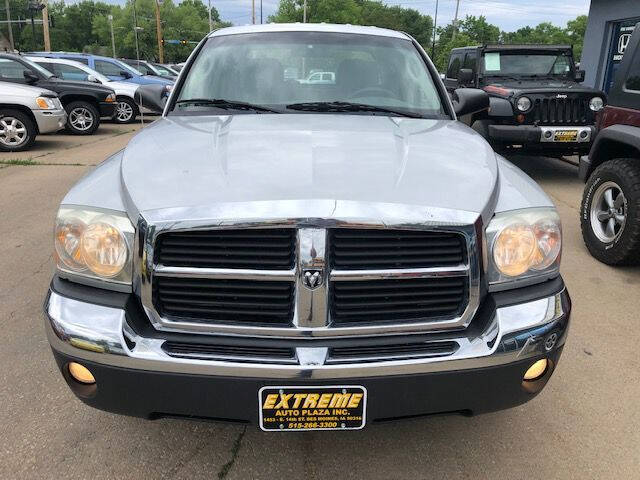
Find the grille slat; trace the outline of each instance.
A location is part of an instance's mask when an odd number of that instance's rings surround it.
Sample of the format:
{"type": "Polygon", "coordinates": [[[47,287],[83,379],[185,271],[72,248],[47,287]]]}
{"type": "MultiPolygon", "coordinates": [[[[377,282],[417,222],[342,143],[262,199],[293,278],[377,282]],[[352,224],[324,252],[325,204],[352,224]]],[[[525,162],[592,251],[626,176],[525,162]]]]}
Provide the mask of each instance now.
{"type": "Polygon", "coordinates": [[[290,363],[295,363],[295,349],[284,347],[252,346],[222,345],[198,344],[167,341],[162,346],[163,350],[171,356],[180,357],[208,359],[213,359],[218,358],[223,360],[230,357],[249,362],[255,362],[264,359],[273,359],[290,363]]]}
{"type": "Polygon", "coordinates": [[[336,269],[360,269],[421,268],[455,266],[465,262],[465,250],[464,238],[457,233],[401,230],[347,229],[332,229],[329,238],[332,266],[336,269]]]}
{"type": "Polygon", "coordinates": [[[265,323],[286,326],[290,325],[293,317],[294,305],[293,282],[273,282],[240,280],[187,279],[166,277],[156,277],[154,281],[153,297],[155,305],[161,315],[165,315],[169,318],[187,319],[194,321],[219,323],[236,322],[251,324],[260,324],[265,323]]]}
{"type": "Polygon", "coordinates": [[[359,361],[377,361],[385,359],[400,358],[443,356],[447,356],[453,354],[459,347],[458,343],[451,341],[446,341],[442,342],[411,342],[399,344],[383,345],[373,345],[338,347],[330,347],[327,363],[335,363],[359,361]]]}
{"type": "Polygon", "coordinates": [[[467,279],[463,277],[454,278],[382,280],[360,281],[342,281],[332,283],[330,291],[330,300],[332,321],[338,324],[370,322],[418,321],[427,319],[444,318],[452,318],[462,312],[468,296],[467,279]]]}
{"type": "Polygon", "coordinates": [[[281,269],[288,270],[293,268],[295,260],[296,229],[248,229],[246,230],[223,230],[163,233],[159,236],[156,245],[155,259],[156,263],[168,266],[211,268],[281,269]]]}

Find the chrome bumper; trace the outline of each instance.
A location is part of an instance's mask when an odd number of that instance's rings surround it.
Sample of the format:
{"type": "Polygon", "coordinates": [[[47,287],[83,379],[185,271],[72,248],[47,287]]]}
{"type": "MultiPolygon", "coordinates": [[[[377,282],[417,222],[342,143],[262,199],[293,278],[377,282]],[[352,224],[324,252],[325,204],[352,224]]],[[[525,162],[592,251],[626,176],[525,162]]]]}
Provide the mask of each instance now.
{"type": "Polygon", "coordinates": [[[32,110],[37,123],[40,134],[50,133],[54,133],[64,128],[67,120],[67,115],[64,109],[58,110],[32,110]]]}
{"type": "Polygon", "coordinates": [[[298,364],[247,363],[179,358],[170,356],[161,349],[164,339],[140,337],[127,324],[125,310],[92,304],[65,297],[51,290],[45,305],[45,321],[48,338],[53,349],[74,358],[116,367],[161,372],[207,375],[211,376],[274,379],[328,379],[418,374],[484,368],[505,365],[546,354],[562,346],[565,342],[570,303],[565,289],[557,294],[537,300],[496,309],[485,330],[475,336],[468,336],[464,330],[456,340],[461,346],[454,354],[443,357],[326,365],[313,351],[321,348],[298,348],[298,364]]]}

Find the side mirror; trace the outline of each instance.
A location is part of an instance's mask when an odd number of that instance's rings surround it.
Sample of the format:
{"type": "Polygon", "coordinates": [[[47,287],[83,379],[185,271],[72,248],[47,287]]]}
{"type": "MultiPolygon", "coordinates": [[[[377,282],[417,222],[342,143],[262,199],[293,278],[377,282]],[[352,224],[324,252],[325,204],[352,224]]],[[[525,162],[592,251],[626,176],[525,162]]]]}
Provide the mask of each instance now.
{"type": "Polygon", "coordinates": [[[26,69],[23,73],[25,80],[28,84],[32,84],[37,82],[39,79],[39,77],[31,71],[26,69]]]}
{"type": "Polygon", "coordinates": [[[459,70],[458,75],[458,81],[459,85],[465,86],[473,83],[474,77],[473,71],[471,69],[463,68],[459,70]]]}
{"type": "Polygon", "coordinates": [[[97,79],[94,75],[90,74],[87,77],[87,81],[90,82],[95,83],[99,83],[101,84],[100,80],[97,79]]]}
{"type": "Polygon", "coordinates": [[[120,72],[120,76],[121,76],[126,79],[129,79],[133,77],[133,76],[130,72],[123,70],[121,71],[120,72]]]}
{"type": "Polygon", "coordinates": [[[489,109],[490,103],[489,95],[482,90],[470,88],[460,88],[455,90],[454,89],[452,103],[453,101],[454,110],[457,116],[463,116],[478,113],[489,109]]]}
{"type": "Polygon", "coordinates": [[[584,82],[585,78],[585,74],[586,74],[585,70],[577,70],[575,74],[575,81],[579,83],[580,83],[584,82]]]}

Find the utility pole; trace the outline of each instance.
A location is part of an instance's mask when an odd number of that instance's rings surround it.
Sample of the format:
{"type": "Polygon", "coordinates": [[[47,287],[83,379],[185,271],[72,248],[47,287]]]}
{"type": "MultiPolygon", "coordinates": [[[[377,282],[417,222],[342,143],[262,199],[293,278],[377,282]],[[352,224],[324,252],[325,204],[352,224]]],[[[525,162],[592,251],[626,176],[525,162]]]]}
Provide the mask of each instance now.
{"type": "Polygon", "coordinates": [[[13,35],[11,21],[9,0],[5,0],[5,4],[7,19],[8,30],[9,36],[10,48],[11,46],[12,51],[15,50],[13,35]]]}
{"type": "Polygon", "coordinates": [[[304,0],[303,7],[303,23],[307,23],[307,0],[304,0]]]}
{"type": "Polygon", "coordinates": [[[263,0],[260,0],[260,24],[263,24],[263,0]]]}
{"type": "Polygon", "coordinates": [[[212,19],[211,8],[211,0],[208,0],[208,17],[209,27],[209,31],[210,33],[213,29],[212,19]]]}
{"type": "Polygon", "coordinates": [[[160,6],[164,0],[155,0],[156,25],[158,49],[159,55],[158,60],[160,64],[164,63],[164,53],[162,40],[163,36],[162,26],[160,16],[160,6]]]}
{"type": "Polygon", "coordinates": [[[436,35],[437,25],[438,5],[438,0],[436,0],[435,15],[434,19],[433,36],[432,48],[432,52],[431,56],[434,61],[435,59],[435,53],[436,35]]]}
{"type": "Polygon", "coordinates": [[[113,24],[113,15],[109,14],[108,18],[110,25],[110,29],[112,48],[112,52],[113,58],[116,58],[116,53],[115,42],[113,24]]]}
{"type": "Polygon", "coordinates": [[[135,0],[133,0],[132,5],[133,3],[133,9],[134,29],[134,33],[136,52],[136,60],[140,60],[139,50],[138,35],[138,29],[137,20],[136,9],[135,0]]]}
{"type": "Polygon", "coordinates": [[[252,0],[252,24],[255,24],[256,22],[255,2],[255,0],[252,0]]]}
{"type": "Polygon", "coordinates": [[[452,40],[454,40],[456,36],[458,28],[458,18],[459,10],[460,0],[456,0],[456,7],[454,19],[453,23],[453,27],[452,40]]]}
{"type": "Polygon", "coordinates": [[[43,0],[44,7],[42,11],[43,28],[44,44],[44,51],[51,52],[51,46],[49,28],[48,5],[47,0],[43,0]]]}

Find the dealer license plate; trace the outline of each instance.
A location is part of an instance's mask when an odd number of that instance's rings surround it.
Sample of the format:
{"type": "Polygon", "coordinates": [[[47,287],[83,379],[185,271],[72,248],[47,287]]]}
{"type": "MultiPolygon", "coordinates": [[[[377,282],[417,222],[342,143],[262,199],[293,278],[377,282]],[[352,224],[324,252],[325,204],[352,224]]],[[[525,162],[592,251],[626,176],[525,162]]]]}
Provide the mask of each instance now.
{"type": "Polygon", "coordinates": [[[554,142],[576,142],[578,139],[578,130],[556,130],[554,134],[554,142]]]}
{"type": "Polygon", "coordinates": [[[260,424],[261,429],[267,431],[298,431],[321,430],[351,430],[362,429],[366,422],[366,412],[367,392],[364,386],[290,386],[272,387],[262,387],[258,393],[260,424]]]}

